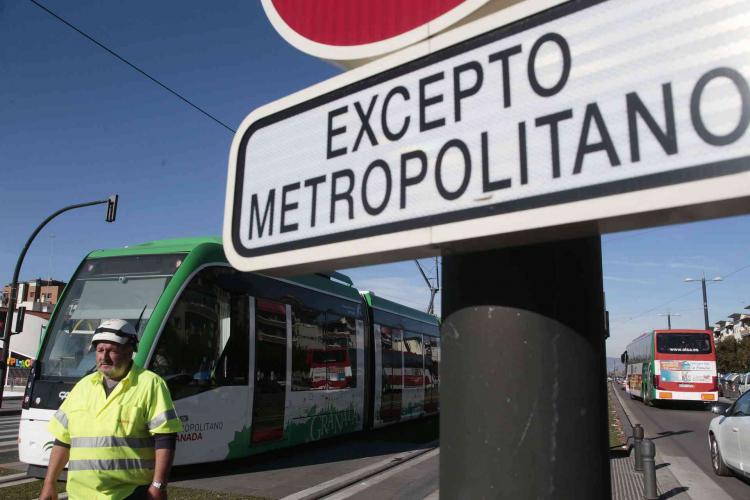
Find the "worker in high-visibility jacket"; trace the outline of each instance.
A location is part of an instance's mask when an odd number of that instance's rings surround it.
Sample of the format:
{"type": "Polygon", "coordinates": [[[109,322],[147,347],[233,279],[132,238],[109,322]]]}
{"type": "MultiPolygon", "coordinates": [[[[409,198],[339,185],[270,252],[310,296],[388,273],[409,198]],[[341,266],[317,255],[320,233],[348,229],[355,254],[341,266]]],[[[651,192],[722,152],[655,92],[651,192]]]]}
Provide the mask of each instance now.
{"type": "Polygon", "coordinates": [[[106,320],[97,327],[92,338],[92,346],[95,350],[97,371],[85,377],[78,382],[50,421],[49,428],[55,439],[40,500],[57,500],[55,484],[66,463],[68,464],[67,491],[70,499],[167,499],[166,487],[174,455],[177,434],[182,428],[165,382],[157,375],[133,364],[132,357],[137,348],[137,335],[132,325],[125,320],[106,320]]]}

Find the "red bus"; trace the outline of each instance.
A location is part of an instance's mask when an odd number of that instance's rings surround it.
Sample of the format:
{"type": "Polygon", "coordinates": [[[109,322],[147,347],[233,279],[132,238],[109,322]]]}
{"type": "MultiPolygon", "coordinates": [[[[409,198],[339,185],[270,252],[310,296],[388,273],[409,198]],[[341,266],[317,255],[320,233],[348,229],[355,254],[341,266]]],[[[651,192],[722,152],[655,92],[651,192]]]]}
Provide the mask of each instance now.
{"type": "Polygon", "coordinates": [[[713,334],[710,330],[655,330],[642,335],[629,344],[621,358],[626,367],[626,389],[632,398],[641,398],[645,404],[650,405],[657,401],[668,400],[696,401],[710,403],[718,400],[718,395],[715,348],[713,334]]]}

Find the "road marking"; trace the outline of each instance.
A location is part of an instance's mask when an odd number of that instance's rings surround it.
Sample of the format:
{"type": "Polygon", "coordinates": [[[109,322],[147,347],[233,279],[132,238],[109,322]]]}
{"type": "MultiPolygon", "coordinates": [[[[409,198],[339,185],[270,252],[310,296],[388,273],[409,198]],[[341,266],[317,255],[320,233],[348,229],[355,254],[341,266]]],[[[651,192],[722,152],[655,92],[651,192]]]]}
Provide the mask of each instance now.
{"type": "Polygon", "coordinates": [[[688,488],[687,492],[691,498],[710,498],[713,500],[731,500],[731,497],[707,475],[691,460],[686,457],[674,457],[662,455],[663,461],[670,464],[668,468],[677,479],[681,485],[688,488]]]}
{"type": "Polygon", "coordinates": [[[4,476],[0,476],[0,484],[11,482],[28,477],[26,472],[20,472],[16,474],[12,474],[4,476]]]}
{"type": "Polygon", "coordinates": [[[439,500],[439,490],[437,490],[435,491],[423,499],[424,500],[439,500]]]}
{"type": "MultiPolygon", "coordinates": [[[[402,465],[392,468],[368,478],[342,490],[332,495],[323,497],[326,500],[344,500],[350,498],[355,494],[365,490],[409,468],[438,455],[440,450],[437,448],[414,459],[407,462],[402,465]]],[[[433,495],[438,492],[433,492],[433,495]]]]}
{"type": "Polygon", "coordinates": [[[17,486],[28,483],[38,481],[38,479],[36,478],[27,478],[25,479],[20,479],[18,480],[0,484],[0,489],[15,486],[17,486]]]}

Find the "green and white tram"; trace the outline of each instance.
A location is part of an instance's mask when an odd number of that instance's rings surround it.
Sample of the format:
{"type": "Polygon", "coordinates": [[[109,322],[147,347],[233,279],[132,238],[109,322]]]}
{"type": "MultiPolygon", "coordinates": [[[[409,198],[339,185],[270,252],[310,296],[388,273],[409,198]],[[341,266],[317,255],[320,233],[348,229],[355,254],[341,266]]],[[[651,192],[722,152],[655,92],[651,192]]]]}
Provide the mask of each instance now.
{"type": "Polygon", "coordinates": [[[157,241],[119,249],[94,251],[83,260],[54,310],[25,391],[19,434],[19,458],[30,465],[30,473],[44,474],[53,440],[46,429],[50,418],[78,380],[95,369],[94,353],[89,348],[94,329],[104,319],[121,318],[138,325],[139,347],[133,362],[156,372],[167,381],[185,430],[177,436],[176,465],[227,460],[437,413],[439,409],[440,361],[439,324],[435,317],[356,289],[347,277],[338,273],[282,279],[236,271],[227,263],[219,237],[157,241]]]}

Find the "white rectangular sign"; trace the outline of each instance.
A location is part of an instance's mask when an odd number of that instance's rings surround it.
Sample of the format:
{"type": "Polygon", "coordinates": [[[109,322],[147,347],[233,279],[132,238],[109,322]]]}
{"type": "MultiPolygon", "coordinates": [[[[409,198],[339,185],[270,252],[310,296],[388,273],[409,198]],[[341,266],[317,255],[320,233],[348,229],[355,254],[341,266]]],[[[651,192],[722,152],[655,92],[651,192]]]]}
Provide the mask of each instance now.
{"type": "Polygon", "coordinates": [[[527,2],[320,84],[254,111],[241,124],[231,148],[224,228],[224,246],[231,263],[239,269],[290,272],[418,256],[443,246],[493,237],[493,242],[543,229],[547,240],[561,237],[563,228],[583,227],[598,232],[746,212],[750,195],[750,142],[747,131],[750,120],[750,0],[571,1],[536,13],[530,11],[556,2],[527,2]]]}

